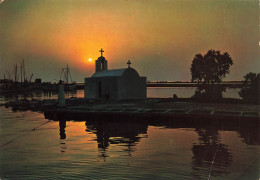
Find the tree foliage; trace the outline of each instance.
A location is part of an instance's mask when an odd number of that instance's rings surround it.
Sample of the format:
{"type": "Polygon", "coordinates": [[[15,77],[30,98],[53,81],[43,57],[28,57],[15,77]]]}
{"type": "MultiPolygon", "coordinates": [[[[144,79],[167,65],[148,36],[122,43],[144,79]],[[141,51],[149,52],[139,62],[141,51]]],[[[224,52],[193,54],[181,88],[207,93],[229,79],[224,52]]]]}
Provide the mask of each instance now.
{"type": "Polygon", "coordinates": [[[219,84],[229,71],[230,66],[234,63],[230,56],[227,52],[221,54],[220,51],[213,50],[209,50],[204,56],[201,54],[197,54],[194,58],[191,66],[190,69],[192,77],[192,82],[197,82],[198,84],[198,90],[195,95],[195,96],[199,96],[200,95],[205,97],[205,96],[209,97],[216,98],[222,97],[222,91],[225,91],[224,90],[219,84]]]}
{"type": "Polygon", "coordinates": [[[242,98],[248,102],[257,103],[259,104],[260,102],[260,96],[259,98],[260,90],[259,88],[260,84],[260,73],[257,74],[255,73],[250,72],[244,76],[243,86],[239,94],[242,98]]]}

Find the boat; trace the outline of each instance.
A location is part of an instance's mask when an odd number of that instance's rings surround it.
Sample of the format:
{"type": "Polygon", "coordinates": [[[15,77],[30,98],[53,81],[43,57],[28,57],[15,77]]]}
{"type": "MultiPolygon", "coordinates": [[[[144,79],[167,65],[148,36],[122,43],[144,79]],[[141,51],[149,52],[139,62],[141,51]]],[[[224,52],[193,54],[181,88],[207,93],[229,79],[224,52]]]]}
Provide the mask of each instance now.
{"type": "Polygon", "coordinates": [[[31,85],[31,81],[33,74],[32,74],[28,77],[26,77],[24,59],[23,60],[21,63],[20,70],[19,74],[18,71],[18,67],[16,63],[14,66],[14,79],[11,79],[10,77],[10,73],[7,71],[6,71],[8,75],[7,78],[4,73],[4,79],[0,79],[0,93],[20,93],[27,92],[31,90],[32,90],[31,85]],[[19,78],[19,76],[21,80],[22,81],[18,82],[19,78]]]}
{"type": "Polygon", "coordinates": [[[72,91],[76,90],[76,82],[72,80],[71,73],[70,75],[70,70],[68,66],[68,63],[67,66],[64,68],[62,68],[60,78],[60,82],[58,83],[62,82],[64,85],[64,90],[67,91],[72,91]]]}

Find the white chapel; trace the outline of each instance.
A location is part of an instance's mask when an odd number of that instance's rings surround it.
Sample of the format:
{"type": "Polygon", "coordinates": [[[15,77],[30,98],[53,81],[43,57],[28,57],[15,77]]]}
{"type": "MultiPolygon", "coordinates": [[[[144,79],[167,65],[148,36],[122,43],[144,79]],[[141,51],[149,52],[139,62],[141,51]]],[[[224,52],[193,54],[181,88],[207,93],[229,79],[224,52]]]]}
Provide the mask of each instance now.
{"type": "Polygon", "coordinates": [[[131,63],[130,61],[127,62],[128,66],[127,68],[108,70],[108,65],[107,61],[103,55],[103,50],[102,47],[100,51],[102,55],[95,61],[96,65],[95,72],[91,77],[85,79],[85,86],[84,95],[86,99],[91,99],[114,100],[123,100],[144,99],[147,97],[146,84],[146,77],[140,77],[139,73],[135,69],[130,67],[131,63]]]}

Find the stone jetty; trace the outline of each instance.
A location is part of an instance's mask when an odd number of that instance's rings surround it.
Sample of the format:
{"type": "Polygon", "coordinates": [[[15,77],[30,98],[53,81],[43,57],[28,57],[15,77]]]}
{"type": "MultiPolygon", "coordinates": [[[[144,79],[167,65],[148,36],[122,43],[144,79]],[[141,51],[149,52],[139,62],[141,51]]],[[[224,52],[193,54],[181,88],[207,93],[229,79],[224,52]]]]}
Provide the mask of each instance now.
{"type": "Polygon", "coordinates": [[[245,124],[249,122],[253,122],[259,125],[260,119],[260,105],[220,103],[204,103],[192,102],[187,99],[186,100],[166,98],[150,98],[143,100],[121,101],[94,101],[81,98],[71,98],[65,100],[66,107],[60,107],[57,99],[55,100],[25,100],[13,101],[2,104],[8,108],[9,106],[14,110],[19,110],[24,111],[26,110],[39,111],[44,113],[47,119],[62,121],[73,120],[117,120],[121,121],[128,120],[166,120],[191,121],[208,123],[214,121],[220,123],[230,123],[237,122],[245,124]]]}

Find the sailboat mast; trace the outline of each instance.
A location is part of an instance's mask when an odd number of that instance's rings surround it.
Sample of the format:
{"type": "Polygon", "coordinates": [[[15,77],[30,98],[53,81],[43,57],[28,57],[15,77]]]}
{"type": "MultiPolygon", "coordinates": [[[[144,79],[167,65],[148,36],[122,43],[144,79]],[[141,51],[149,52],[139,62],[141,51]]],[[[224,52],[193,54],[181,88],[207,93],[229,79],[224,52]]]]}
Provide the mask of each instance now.
{"type": "Polygon", "coordinates": [[[15,64],[14,67],[14,81],[17,82],[17,64],[15,64]]]}
{"type": "Polygon", "coordinates": [[[24,81],[24,83],[26,79],[25,76],[25,69],[24,58],[23,60],[23,75],[24,81]]]}
{"type": "Polygon", "coordinates": [[[23,74],[23,70],[22,72],[23,66],[22,68],[23,65],[21,61],[20,74],[21,72],[21,83],[22,85],[22,81],[23,77],[22,78],[23,74]]]}
{"type": "Polygon", "coordinates": [[[67,67],[66,70],[67,68],[66,75],[66,80],[68,84],[69,81],[68,77],[69,73],[69,70],[68,65],[67,63],[67,67]]]}

